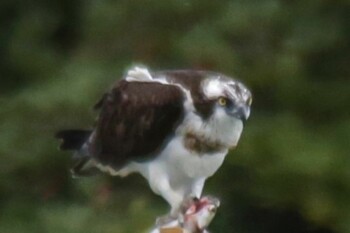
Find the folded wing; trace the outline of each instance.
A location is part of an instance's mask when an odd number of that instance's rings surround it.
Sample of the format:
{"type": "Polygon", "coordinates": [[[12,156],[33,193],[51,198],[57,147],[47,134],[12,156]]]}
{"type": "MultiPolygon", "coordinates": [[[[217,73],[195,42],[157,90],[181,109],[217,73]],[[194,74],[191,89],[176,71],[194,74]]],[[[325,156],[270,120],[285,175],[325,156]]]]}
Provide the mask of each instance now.
{"type": "Polygon", "coordinates": [[[142,161],[151,159],[163,148],[167,141],[173,134],[183,117],[184,110],[183,108],[184,94],[177,86],[158,83],[156,82],[129,82],[121,79],[108,93],[106,93],[96,106],[100,111],[96,126],[95,133],[91,142],[95,159],[104,165],[108,165],[116,168],[120,168],[130,161],[142,161]]]}

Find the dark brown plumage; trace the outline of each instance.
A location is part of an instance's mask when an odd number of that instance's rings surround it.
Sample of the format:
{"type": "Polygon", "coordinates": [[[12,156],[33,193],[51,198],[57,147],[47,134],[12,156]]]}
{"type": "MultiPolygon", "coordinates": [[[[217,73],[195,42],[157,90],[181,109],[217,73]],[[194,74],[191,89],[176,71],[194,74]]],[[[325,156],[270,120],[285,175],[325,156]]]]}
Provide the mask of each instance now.
{"type": "Polygon", "coordinates": [[[103,164],[109,164],[116,168],[120,168],[126,163],[131,160],[143,160],[154,154],[160,149],[169,136],[171,136],[183,115],[183,93],[178,87],[156,83],[147,83],[135,82],[131,83],[124,80],[121,80],[105,95],[101,104],[101,111],[97,122],[95,134],[91,143],[93,144],[93,154],[98,161],[103,164]]]}
{"type": "Polygon", "coordinates": [[[206,78],[214,73],[206,71],[188,70],[177,70],[175,71],[169,71],[155,72],[154,75],[156,77],[162,76],[166,76],[168,81],[172,82],[177,83],[185,87],[186,89],[191,90],[191,96],[193,100],[194,107],[195,107],[198,114],[204,118],[208,118],[212,113],[214,104],[215,104],[215,100],[206,99],[201,87],[200,83],[206,78]]]}

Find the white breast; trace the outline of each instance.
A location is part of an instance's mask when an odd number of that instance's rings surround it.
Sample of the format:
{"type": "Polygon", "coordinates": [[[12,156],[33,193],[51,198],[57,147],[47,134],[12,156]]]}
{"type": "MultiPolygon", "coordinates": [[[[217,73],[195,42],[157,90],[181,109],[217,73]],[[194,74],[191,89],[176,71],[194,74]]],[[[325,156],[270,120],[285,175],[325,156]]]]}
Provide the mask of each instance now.
{"type": "MultiPolygon", "coordinates": [[[[148,180],[153,191],[163,196],[166,189],[168,193],[170,189],[176,193],[181,201],[188,195],[200,197],[205,180],[214,174],[222,164],[227,153],[227,150],[219,153],[203,154],[199,155],[186,149],[183,144],[183,137],[178,135],[173,138],[155,159],[147,162],[139,163],[132,163],[128,166],[128,170],[131,169],[140,173],[148,180]],[[164,188],[164,179],[169,184],[169,188],[164,188]]],[[[174,207],[171,200],[168,200],[172,207],[174,207]]]]}
{"type": "Polygon", "coordinates": [[[213,175],[218,169],[222,164],[226,154],[227,154],[227,150],[222,152],[203,154],[199,154],[195,152],[191,151],[184,147],[183,140],[183,136],[176,136],[166,147],[162,152],[159,160],[163,162],[167,168],[168,172],[174,175],[179,176],[178,174],[182,174],[183,178],[195,178],[208,177],[213,175]]]}

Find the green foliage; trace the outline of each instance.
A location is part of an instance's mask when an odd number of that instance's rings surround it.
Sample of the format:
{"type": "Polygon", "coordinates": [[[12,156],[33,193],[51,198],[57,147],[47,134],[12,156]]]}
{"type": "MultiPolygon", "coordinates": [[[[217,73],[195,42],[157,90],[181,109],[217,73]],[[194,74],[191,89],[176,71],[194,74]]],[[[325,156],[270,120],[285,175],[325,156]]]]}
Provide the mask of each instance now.
{"type": "Polygon", "coordinates": [[[215,70],[240,78],[253,90],[254,100],[251,118],[247,124],[239,147],[229,155],[223,167],[208,183],[205,192],[221,197],[223,203],[212,227],[213,232],[261,233],[282,232],[350,232],[350,159],[349,155],[350,121],[350,84],[348,2],[344,0],[331,1],[225,0],[218,2],[207,0],[175,0],[165,1],[147,0],[55,1],[47,2],[42,0],[27,2],[4,0],[0,4],[0,78],[0,232],[58,232],[62,233],[97,232],[146,232],[156,217],[167,211],[165,202],[153,195],[142,178],[134,176],[126,180],[114,179],[104,176],[87,179],[72,179],[69,174],[70,155],[57,151],[57,143],[53,137],[55,131],[64,128],[87,128],[91,126],[96,115],[90,108],[112,82],[120,78],[127,68],[136,63],[143,63],[153,69],[199,68],[215,70]]]}

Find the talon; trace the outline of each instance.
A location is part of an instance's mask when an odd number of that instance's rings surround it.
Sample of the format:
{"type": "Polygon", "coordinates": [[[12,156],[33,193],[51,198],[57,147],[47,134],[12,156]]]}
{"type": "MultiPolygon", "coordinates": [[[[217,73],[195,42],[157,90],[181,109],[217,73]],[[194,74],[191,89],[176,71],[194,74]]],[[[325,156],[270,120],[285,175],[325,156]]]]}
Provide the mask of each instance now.
{"type": "Polygon", "coordinates": [[[189,230],[191,232],[206,232],[205,230],[212,220],[213,219],[220,204],[220,202],[217,198],[209,196],[206,196],[199,199],[193,198],[191,204],[187,205],[187,209],[184,213],[184,222],[183,224],[185,229],[189,230]]]}
{"type": "Polygon", "coordinates": [[[208,209],[210,212],[215,213],[217,208],[215,207],[217,206],[212,205],[214,206],[209,206],[208,209]]]}
{"type": "Polygon", "coordinates": [[[191,210],[191,212],[194,211],[196,211],[197,207],[198,202],[199,204],[200,199],[196,197],[191,196],[191,197],[186,198],[182,203],[181,206],[180,211],[182,214],[186,214],[187,212],[191,210]]]}

